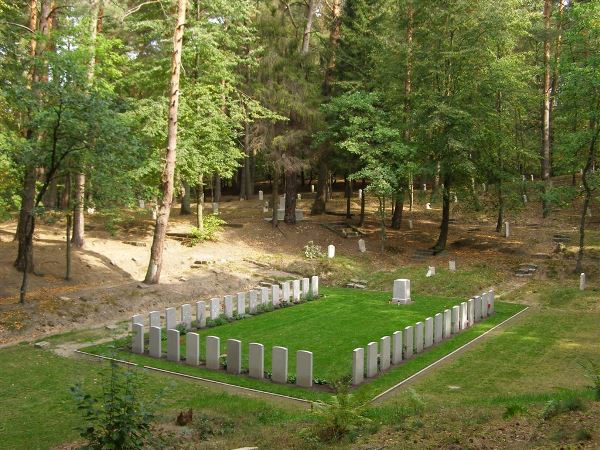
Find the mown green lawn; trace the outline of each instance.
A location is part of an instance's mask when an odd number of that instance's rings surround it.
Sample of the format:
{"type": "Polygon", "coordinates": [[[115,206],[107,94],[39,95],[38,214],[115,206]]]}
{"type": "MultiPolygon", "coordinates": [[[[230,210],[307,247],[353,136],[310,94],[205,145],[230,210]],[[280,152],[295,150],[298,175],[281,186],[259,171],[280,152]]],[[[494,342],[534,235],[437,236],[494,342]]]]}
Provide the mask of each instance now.
{"type": "MultiPolygon", "coordinates": [[[[295,354],[297,350],[308,350],[314,353],[314,376],[331,382],[351,373],[351,357],[353,349],[366,346],[369,342],[377,341],[383,336],[391,336],[393,332],[429,317],[465,300],[426,296],[415,296],[413,304],[400,306],[388,303],[390,293],[364,291],[340,288],[323,289],[323,297],[318,300],[252,317],[217,327],[200,330],[201,360],[205,354],[205,337],[209,335],[219,336],[221,340],[221,352],[226,354],[226,339],[240,339],[243,343],[243,366],[247,367],[248,343],[257,342],[265,345],[265,370],[270,371],[272,346],[283,346],[289,349],[289,375],[295,374],[295,354]]],[[[373,396],[414,373],[477,336],[496,324],[519,311],[522,306],[497,302],[497,314],[473,328],[442,343],[370,381],[358,389],[363,394],[373,396]]],[[[184,365],[120,351],[117,356],[138,363],[288,395],[306,398],[312,400],[326,398],[326,393],[301,389],[291,385],[277,385],[268,381],[253,380],[245,376],[233,376],[220,371],[213,371],[184,365]]],[[[112,351],[110,343],[85,349],[93,353],[109,355],[112,351]]],[[[181,355],[185,356],[185,338],[182,336],[181,355]]]]}

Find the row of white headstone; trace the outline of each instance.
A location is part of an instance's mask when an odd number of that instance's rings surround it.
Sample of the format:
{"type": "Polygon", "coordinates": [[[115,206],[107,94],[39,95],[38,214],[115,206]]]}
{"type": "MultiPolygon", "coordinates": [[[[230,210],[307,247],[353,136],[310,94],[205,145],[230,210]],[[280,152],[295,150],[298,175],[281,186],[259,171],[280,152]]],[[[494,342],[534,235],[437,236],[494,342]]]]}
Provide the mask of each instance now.
{"type": "MultiPolygon", "coordinates": [[[[234,308],[238,315],[245,315],[247,310],[251,314],[256,313],[259,305],[278,307],[282,303],[298,302],[309,297],[317,298],[319,294],[319,277],[314,275],[311,279],[307,278],[285,281],[280,284],[274,284],[270,287],[262,287],[258,290],[251,290],[247,293],[243,292],[237,293],[234,306],[234,295],[225,295],[222,302],[220,298],[212,298],[209,302],[207,315],[207,305],[205,301],[196,301],[196,328],[205,328],[208,316],[214,321],[223,313],[228,319],[234,316],[234,308]]],[[[192,304],[185,304],[180,306],[180,322],[177,321],[177,307],[166,308],[165,312],[166,330],[175,329],[178,324],[183,324],[188,330],[192,328],[192,304]]],[[[161,327],[161,311],[150,311],[148,321],[149,327],[161,327]]],[[[131,319],[133,331],[135,324],[144,324],[144,314],[135,314],[131,319]]]]}
{"type": "Polygon", "coordinates": [[[407,359],[442,341],[472,326],[476,323],[494,313],[494,291],[490,290],[478,296],[435,315],[436,316],[426,318],[424,322],[418,322],[413,326],[406,326],[403,331],[396,331],[390,336],[383,336],[379,342],[371,342],[367,345],[365,366],[365,349],[362,347],[354,349],[352,357],[352,382],[354,386],[363,382],[365,378],[371,378],[377,376],[379,372],[385,371],[407,359]]]}
{"type": "MultiPolygon", "coordinates": [[[[296,385],[303,387],[312,387],[313,381],[313,352],[299,349],[296,353],[296,385]]],[[[271,381],[278,383],[288,383],[288,348],[276,346],[272,348],[271,381]]],[[[264,379],[265,375],[264,366],[264,345],[257,343],[250,343],[248,349],[248,374],[251,378],[264,379]]],[[[228,338],[226,346],[226,369],[228,373],[239,375],[242,371],[242,341],[228,338]]],[[[220,338],[216,336],[207,336],[204,356],[205,368],[215,370],[221,369],[220,360],[222,355],[220,338]]],[[[189,332],[186,335],[186,345],[185,364],[196,367],[201,366],[200,343],[199,333],[189,332]]],[[[180,347],[180,331],[175,329],[167,329],[167,360],[174,362],[181,362],[180,347]]],[[[161,328],[156,326],[150,326],[149,356],[161,359],[163,355],[161,343],[161,328]]],[[[143,325],[135,323],[133,337],[133,351],[137,353],[143,353],[144,345],[143,325]]]]}

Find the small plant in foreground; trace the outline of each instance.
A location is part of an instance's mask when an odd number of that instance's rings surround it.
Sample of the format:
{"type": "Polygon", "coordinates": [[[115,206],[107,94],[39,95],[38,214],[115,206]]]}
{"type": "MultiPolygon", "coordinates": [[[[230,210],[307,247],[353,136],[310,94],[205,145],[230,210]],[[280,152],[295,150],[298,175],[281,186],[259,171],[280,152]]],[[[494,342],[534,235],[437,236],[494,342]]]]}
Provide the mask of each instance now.
{"type": "Polygon", "coordinates": [[[560,414],[561,410],[561,406],[559,401],[555,399],[547,401],[542,411],[541,415],[544,420],[547,420],[560,414]]]}
{"type": "Polygon", "coordinates": [[[507,405],[505,410],[503,414],[503,419],[508,419],[516,416],[525,414],[527,413],[527,409],[521,405],[517,404],[509,404],[511,405],[507,405]]]}
{"type": "Polygon", "coordinates": [[[595,401],[600,401],[600,366],[593,361],[589,360],[585,363],[581,363],[581,366],[584,368],[586,377],[590,379],[592,384],[588,388],[592,390],[595,401]]]}
{"type": "Polygon", "coordinates": [[[305,257],[309,259],[313,259],[322,258],[324,255],[322,248],[311,240],[304,247],[304,253],[305,257]]]}
{"type": "Polygon", "coordinates": [[[93,449],[142,449],[147,447],[151,437],[151,425],[154,415],[139,398],[139,382],[136,376],[132,371],[123,369],[115,362],[111,361],[109,375],[103,381],[103,393],[97,397],[85,392],[80,384],[71,387],[70,390],[83,416],[85,422],[83,426],[79,428],[80,434],[87,442],[86,448],[93,449]]]}
{"type": "Polygon", "coordinates": [[[202,229],[194,227],[191,228],[190,237],[185,242],[186,245],[192,247],[204,241],[212,241],[216,240],[216,234],[226,222],[216,215],[205,215],[203,221],[203,225],[202,229]]]}

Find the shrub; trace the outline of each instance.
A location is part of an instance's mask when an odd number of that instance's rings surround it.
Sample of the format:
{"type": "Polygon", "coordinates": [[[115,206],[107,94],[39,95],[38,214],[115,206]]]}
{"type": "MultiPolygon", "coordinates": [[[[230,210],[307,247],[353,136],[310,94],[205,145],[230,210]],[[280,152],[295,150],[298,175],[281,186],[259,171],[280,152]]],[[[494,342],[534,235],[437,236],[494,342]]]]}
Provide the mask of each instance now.
{"type": "Polygon", "coordinates": [[[600,366],[593,361],[588,359],[587,363],[581,363],[586,373],[586,377],[590,379],[592,384],[588,387],[592,390],[594,397],[595,401],[600,401],[600,366]]]}
{"type": "Polygon", "coordinates": [[[84,419],[84,425],[79,428],[80,434],[87,442],[87,448],[94,449],[142,449],[147,447],[151,437],[150,427],[154,416],[138,396],[139,388],[139,382],[135,374],[130,370],[124,370],[115,362],[111,360],[109,376],[103,379],[101,396],[95,397],[83,390],[80,384],[71,387],[70,390],[84,419]]]}
{"type": "Polygon", "coordinates": [[[517,404],[512,404],[507,406],[503,414],[503,419],[508,419],[518,415],[521,415],[527,413],[527,409],[521,405],[517,404]]]}
{"type": "Polygon", "coordinates": [[[324,257],[324,253],[321,247],[322,246],[320,246],[316,244],[311,240],[304,247],[304,254],[307,259],[316,259],[324,257]]]}
{"type": "Polygon", "coordinates": [[[561,410],[560,402],[555,399],[548,401],[545,405],[541,413],[542,419],[547,420],[560,414],[561,410]]]}
{"type": "Polygon", "coordinates": [[[191,247],[205,241],[212,241],[216,240],[216,236],[226,222],[216,215],[206,215],[203,219],[203,228],[191,227],[190,237],[183,243],[191,247]]]}
{"type": "Polygon", "coordinates": [[[188,332],[188,330],[185,324],[180,324],[176,325],[175,329],[179,331],[181,336],[183,336],[187,334],[188,332]]]}

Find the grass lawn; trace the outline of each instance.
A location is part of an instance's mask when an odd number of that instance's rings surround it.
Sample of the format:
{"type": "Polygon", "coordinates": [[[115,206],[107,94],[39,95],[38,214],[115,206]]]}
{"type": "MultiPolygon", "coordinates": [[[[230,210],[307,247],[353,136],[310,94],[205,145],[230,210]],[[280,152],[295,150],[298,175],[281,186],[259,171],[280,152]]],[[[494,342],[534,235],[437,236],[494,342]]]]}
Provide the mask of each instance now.
{"type": "MultiPolygon", "coordinates": [[[[200,330],[201,358],[205,353],[205,337],[209,335],[220,336],[222,353],[226,353],[226,339],[233,338],[243,341],[243,366],[247,367],[247,351],[249,342],[257,342],[265,345],[265,369],[269,370],[271,366],[271,350],[273,346],[287,347],[289,351],[289,374],[295,374],[295,354],[297,350],[308,350],[314,353],[314,377],[331,381],[351,373],[351,357],[353,348],[364,347],[371,341],[378,341],[382,336],[386,336],[453,306],[464,300],[427,296],[415,296],[413,304],[400,306],[389,304],[389,293],[364,291],[340,288],[322,289],[323,299],[282,309],[217,327],[200,330]]],[[[497,314],[476,326],[442,343],[372,380],[358,389],[363,394],[372,396],[414,373],[477,336],[523,308],[518,305],[497,302],[497,314]]],[[[323,392],[300,389],[290,385],[281,385],[204,369],[191,367],[121,351],[118,357],[150,366],[172,370],[240,385],[314,400],[324,398],[329,395],[323,392]]],[[[111,351],[109,343],[85,349],[93,353],[109,355],[111,351]]],[[[185,356],[185,338],[182,336],[181,354],[185,356]]]]}

